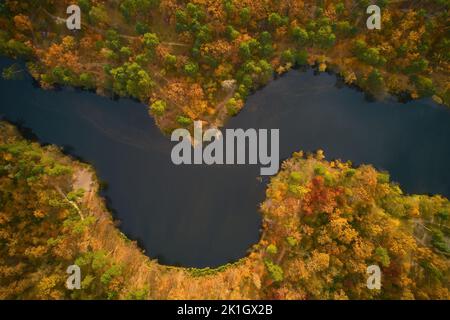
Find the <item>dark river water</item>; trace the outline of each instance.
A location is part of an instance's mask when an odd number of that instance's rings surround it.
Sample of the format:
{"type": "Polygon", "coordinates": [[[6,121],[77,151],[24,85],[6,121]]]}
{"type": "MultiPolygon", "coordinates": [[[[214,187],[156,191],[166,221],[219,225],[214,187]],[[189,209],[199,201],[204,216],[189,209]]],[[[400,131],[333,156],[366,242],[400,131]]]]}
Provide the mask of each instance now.
{"type": "MultiPolygon", "coordinates": [[[[30,79],[11,81],[0,80],[0,116],[31,129],[41,142],[62,146],[66,152],[79,157],[93,165],[100,179],[109,185],[102,193],[106,198],[115,218],[121,221],[120,228],[129,238],[137,240],[151,258],[158,258],[161,263],[197,267],[216,266],[242,258],[259,237],[261,221],[257,206],[263,200],[267,178],[258,181],[259,165],[188,165],[176,166],[172,164],[170,154],[173,143],[159,131],[147,113],[146,106],[127,99],[115,101],[91,93],[68,89],[57,91],[47,91],[34,87],[30,79]]],[[[405,192],[450,195],[450,109],[425,100],[402,104],[394,101],[368,102],[360,92],[340,85],[335,76],[325,74],[315,75],[311,72],[292,71],[251,96],[242,112],[227,124],[227,128],[280,128],[280,159],[288,158],[293,151],[323,149],[328,159],[352,160],[354,164],[369,163],[380,169],[388,170],[393,180],[399,182],[405,192]]],[[[0,67],[10,64],[10,60],[0,59],[0,67]]]]}

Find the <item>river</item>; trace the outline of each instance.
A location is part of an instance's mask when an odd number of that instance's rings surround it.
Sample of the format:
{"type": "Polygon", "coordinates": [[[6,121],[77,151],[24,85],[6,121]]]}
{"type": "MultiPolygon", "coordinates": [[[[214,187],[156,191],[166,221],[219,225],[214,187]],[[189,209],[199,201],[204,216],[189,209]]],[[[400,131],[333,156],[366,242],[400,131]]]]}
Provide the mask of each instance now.
{"type": "MultiPolygon", "coordinates": [[[[165,264],[197,267],[216,266],[242,258],[249,248],[259,240],[261,223],[258,207],[263,200],[265,187],[268,179],[258,180],[259,165],[173,165],[170,156],[173,143],[161,133],[149,116],[145,105],[126,99],[116,101],[87,92],[69,88],[47,91],[35,87],[28,76],[24,79],[11,81],[0,80],[0,116],[32,130],[41,143],[59,144],[67,152],[93,165],[100,179],[109,185],[102,192],[115,218],[121,221],[119,228],[131,239],[137,240],[150,256],[165,264]]],[[[226,128],[278,128],[280,132],[280,158],[287,159],[293,151],[324,149],[327,159],[351,160],[355,164],[369,163],[380,169],[389,171],[393,180],[400,183],[405,192],[450,195],[450,109],[436,104],[428,99],[399,104],[392,98],[370,103],[362,93],[342,85],[335,76],[324,73],[316,76],[312,70],[304,72],[293,70],[250,96],[242,112],[228,122],[226,128]]],[[[9,65],[11,60],[0,59],[0,68],[9,65]]]]}

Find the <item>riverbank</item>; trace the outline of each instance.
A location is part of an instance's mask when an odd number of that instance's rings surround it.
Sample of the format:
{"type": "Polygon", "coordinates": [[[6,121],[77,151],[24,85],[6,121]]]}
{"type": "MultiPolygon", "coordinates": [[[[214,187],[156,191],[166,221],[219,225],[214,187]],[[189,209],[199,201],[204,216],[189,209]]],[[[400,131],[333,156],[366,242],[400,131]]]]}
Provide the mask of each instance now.
{"type": "Polygon", "coordinates": [[[90,246],[93,251],[105,250],[112,260],[120,263],[124,269],[123,274],[127,275],[124,286],[127,293],[123,293],[122,298],[126,298],[132,287],[139,292],[145,292],[149,294],[143,298],[156,299],[257,299],[262,298],[256,289],[262,272],[251,275],[247,273],[249,269],[256,271],[258,263],[255,258],[256,252],[245,258],[231,264],[214,269],[207,269],[186,268],[160,265],[157,260],[149,259],[135,241],[128,240],[126,236],[117,229],[110,212],[106,208],[104,201],[99,195],[99,184],[91,167],[77,163],[74,175],[74,189],[89,186],[80,202],[86,214],[95,217],[96,221],[89,230],[90,246]],[[249,280],[249,284],[238,293],[234,289],[240,287],[249,280]]]}

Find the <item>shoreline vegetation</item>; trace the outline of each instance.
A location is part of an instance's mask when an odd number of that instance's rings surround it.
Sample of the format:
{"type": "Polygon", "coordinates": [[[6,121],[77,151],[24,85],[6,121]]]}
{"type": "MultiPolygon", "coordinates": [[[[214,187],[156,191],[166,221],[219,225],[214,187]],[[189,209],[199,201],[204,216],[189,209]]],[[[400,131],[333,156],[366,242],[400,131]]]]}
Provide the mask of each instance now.
{"type": "MultiPolygon", "coordinates": [[[[8,0],[0,6],[0,53],[27,61],[27,68],[37,82],[44,88],[65,85],[94,90],[101,94],[132,97],[148,105],[150,114],[163,132],[168,133],[179,127],[192,127],[193,121],[201,120],[209,127],[220,127],[240,110],[249,94],[295,66],[315,65],[319,71],[331,70],[340,75],[346,84],[357,86],[372,96],[382,98],[388,93],[414,98],[431,97],[438,103],[450,105],[450,43],[447,23],[450,4],[447,0],[413,2],[381,0],[374,2],[382,8],[382,30],[368,30],[366,26],[366,9],[370,1],[293,1],[283,0],[271,3],[225,0],[198,0],[177,2],[172,0],[123,0],[119,1],[87,0],[77,1],[82,11],[82,27],[80,31],[68,31],[65,25],[66,9],[74,1],[33,1],[21,2],[8,0]]],[[[5,77],[14,77],[17,70],[13,68],[4,72],[5,77]]]]}
{"type": "Polygon", "coordinates": [[[261,210],[264,225],[261,240],[250,249],[247,256],[233,263],[214,269],[201,269],[165,266],[146,256],[134,241],[130,241],[118,229],[98,192],[99,183],[91,166],[72,159],[55,146],[42,146],[21,137],[16,128],[5,122],[0,122],[0,299],[372,299],[449,299],[450,251],[448,246],[450,201],[440,196],[404,195],[396,184],[390,183],[388,174],[379,172],[367,164],[354,169],[349,162],[325,161],[322,151],[308,155],[298,152],[282,164],[282,170],[270,180],[261,210]],[[72,291],[65,289],[66,267],[75,263],[82,269],[82,289],[72,291]],[[379,265],[383,273],[382,290],[369,290],[366,286],[366,267],[373,264],[379,265]]]}

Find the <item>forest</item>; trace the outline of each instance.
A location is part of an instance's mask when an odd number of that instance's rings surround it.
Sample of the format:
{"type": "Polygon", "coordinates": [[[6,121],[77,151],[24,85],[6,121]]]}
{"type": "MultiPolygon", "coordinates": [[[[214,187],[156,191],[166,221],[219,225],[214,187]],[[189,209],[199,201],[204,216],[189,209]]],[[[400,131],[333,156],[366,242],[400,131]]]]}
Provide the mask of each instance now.
{"type": "MultiPolygon", "coordinates": [[[[236,115],[243,106],[248,95],[274,78],[294,67],[313,65],[320,71],[335,71],[349,84],[364,89],[369,95],[381,98],[390,93],[403,99],[431,97],[438,103],[450,105],[449,64],[450,60],[449,17],[450,2],[446,0],[401,1],[385,0],[289,0],[269,1],[199,0],[185,1],[163,0],[84,0],[74,1],[39,0],[23,1],[5,0],[0,5],[0,54],[28,61],[27,68],[42,87],[74,86],[96,91],[100,94],[132,97],[146,103],[158,126],[167,134],[177,127],[191,127],[194,120],[200,120],[211,127],[221,126],[230,117],[236,115]],[[68,31],[65,22],[67,17],[66,8],[75,2],[81,9],[81,30],[68,31]],[[368,30],[366,9],[370,3],[376,3],[381,9],[381,30],[368,30]]],[[[4,75],[14,77],[14,70],[5,70],[4,75]]]]}
{"type": "MultiPolygon", "coordinates": [[[[280,172],[271,178],[260,208],[263,224],[261,237],[244,258],[217,268],[186,268],[162,265],[121,232],[99,192],[101,185],[92,166],[66,156],[57,146],[44,146],[24,138],[13,125],[0,121],[0,299],[450,299],[449,200],[439,195],[407,195],[388,175],[369,165],[354,167],[352,163],[326,159],[322,151],[313,154],[298,152],[282,163],[280,172]],[[367,265],[380,266],[383,277],[381,289],[369,290],[366,285],[367,265]],[[75,263],[81,267],[81,290],[68,290],[66,267],[75,263]]],[[[129,97],[145,103],[149,114],[165,134],[181,127],[192,128],[194,121],[202,121],[205,127],[221,127],[229,118],[238,114],[250,94],[293,68],[312,66],[319,72],[335,72],[349,85],[362,89],[368,96],[381,99],[391,94],[401,99],[431,98],[438,103],[450,106],[450,76],[449,0],[396,1],[392,0],[279,0],[275,1],[235,0],[32,0],[26,1],[6,0],[0,2],[0,54],[25,62],[27,70],[44,90],[70,85],[114,98],[129,97]],[[81,30],[68,31],[65,21],[69,4],[79,4],[82,16],[81,30]],[[366,8],[371,2],[381,7],[381,30],[368,30],[366,8]]],[[[12,79],[21,73],[20,63],[2,71],[3,78],[12,79]]]]}
{"type": "Polygon", "coordinates": [[[65,156],[59,148],[25,140],[11,124],[0,122],[0,299],[449,299],[450,249],[448,245],[450,202],[441,196],[405,195],[397,184],[390,182],[389,174],[365,165],[355,168],[350,162],[326,161],[322,150],[314,154],[295,153],[283,163],[281,171],[270,180],[261,208],[263,231],[260,241],[253,246],[246,257],[215,269],[200,269],[165,266],[145,255],[134,241],[128,240],[119,230],[98,191],[100,186],[92,167],[65,156]],[[67,277],[66,268],[75,262],[82,270],[81,290],[68,290],[65,286],[67,277]],[[374,264],[380,266],[383,275],[381,289],[369,290],[366,285],[366,267],[374,264]]]}

